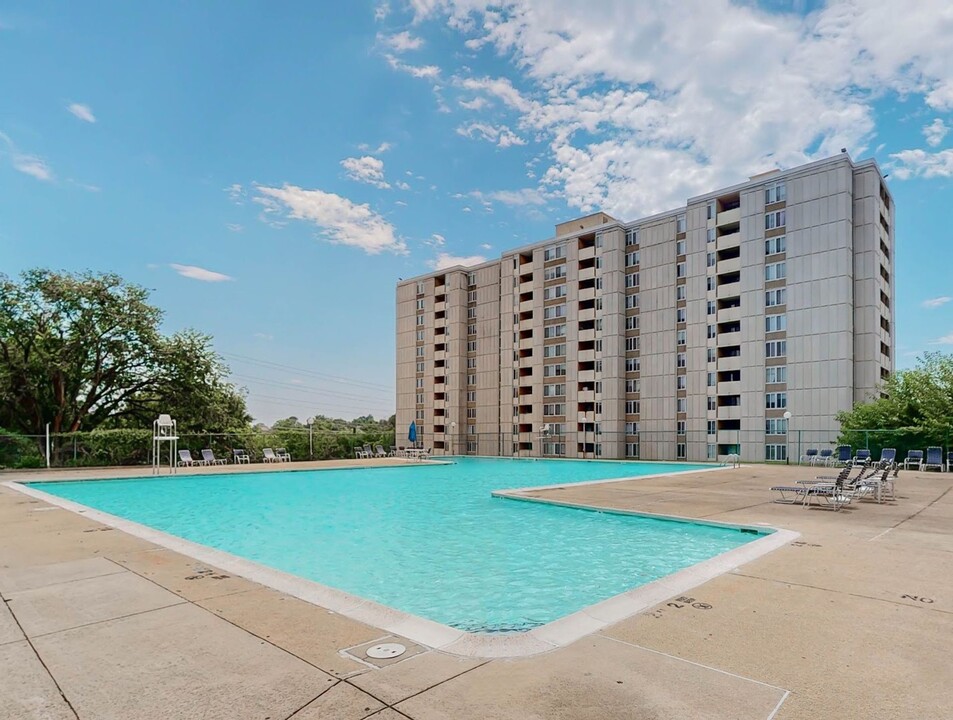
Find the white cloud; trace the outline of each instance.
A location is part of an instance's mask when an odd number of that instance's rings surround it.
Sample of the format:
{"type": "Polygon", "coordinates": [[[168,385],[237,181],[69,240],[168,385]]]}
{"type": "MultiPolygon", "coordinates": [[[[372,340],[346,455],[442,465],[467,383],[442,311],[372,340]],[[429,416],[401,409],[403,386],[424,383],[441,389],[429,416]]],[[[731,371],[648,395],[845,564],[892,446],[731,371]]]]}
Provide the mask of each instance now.
{"type": "Polygon", "coordinates": [[[238,233],[244,231],[244,226],[240,224],[236,223],[227,223],[226,228],[232,232],[238,233]]]}
{"type": "Polygon", "coordinates": [[[0,139],[6,148],[5,152],[0,145],[0,156],[8,155],[13,168],[38,180],[50,182],[55,179],[54,173],[45,160],[37,156],[23,153],[19,150],[10,137],[0,131],[0,139]]]}
{"type": "Polygon", "coordinates": [[[406,243],[396,237],[394,227],[365,204],[358,204],[338,195],[317,190],[309,190],[287,184],[281,187],[255,186],[259,195],[253,200],[263,206],[265,213],[284,213],[287,217],[312,223],[320,228],[322,236],[331,243],[357,247],[369,254],[376,254],[385,251],[401,254],[407,254],[406,243]]]}
{"type": "Polygon", "coordinates": [[[462,208],[462,212],[468,213],[472,212],[472,211],[471,207],[467,206],[466,206],[462,208]]]}
{"type": "Polygon", "coordinates": [[[491,250],[492,248],[491,244],[484,243],[480,245],[480,248],[486,250],[491,250]]]}
{"type": "Polygon", "coordinates": [[[386,0],[380,3],[375,7],[374,14],[374,21],[380,22],[386,19],[390,13],[390,4],[386,0]]]}
{"type": "Polygon", "coordinates": [[[231,276],[196,266],[176,264],[168,265],[180,275],[187,278],[205,282],[220,282],[234,280],[231,276]]]}
{"type": "Polygon", "coordinates": [[[476,111],[480,110],[489,105],[489,102],[483,97],[477,97],[468,101],[459,100],[458,104],[465,109],[476,111]]]}
{"type": "Polygon", "coordinates": [[[482,139],[493,143],[502,148],[521,145],[525,145],[526,141],[517,135],[505,125],[495,126],[487,123],[475,122],[471,122],[457,128],[456,132],[460,135],[470,138],[482,139]]]}
{"type": "Polygon", "coordinates": [[[920,149],[910,149],[889,155],[894,161],[892,166],[894,174],[901,180],[908,179],[912,177],[934,178],[941,177],[953,177],[953,149],[946,149],[935,153],[931,153],[920,149]]]}
{"type": "Polygon", "coordinates": [[[434,233],[429,240],[425,241],[425,244],[436,247],[439,246],[443,246],[445,243],[445,237],[439,234],[434,233]]]}
{"type": "Polygon", "coordinates": [[[385,141],[372,150],[368,144],[362,143],[358,145],[358,149],[363,152],[367,152],[373,155],[383,154],[392,148],[392,144],[385,141]]]}
{"type": "Polygon", "coordinates": [[[68,111],[80,120],[90,123],[95,123],[96,119],[90,107],[87,105],[79,103],[72,103],[67,108],[68,111]]]}
{"type": "Polygon", "coordinates": [[[489,192],[482,195],[488,199],[512,206],[537,205],[545,205],[547,201],[545,197],[539,190],[530,188],[521,189],[510,191],[506,190],[489,192]]]}
{"type": "Polygon", "coordinates": [[[397,52],[403,52],[420,49],[424,43],[423,38],[412,36],[408,30],[391,35],[385,35],[380,32],[377,36],[377,41],[397,52]]]}
{"type": "Polygon", "coordinates": [[[274,335],[260,332],[257,332],[252,335],[257,339],[269,341],[274,340],[274,335]]]}
{"type": "Polygon", "coordinates": [[[928,145],[935,147],[939,145],[948,133],[950,129],[941,118],[936,118],[930,125],[924,126],[923,131],[924,136],[928,145]]]}
{"type": "Polygon", "coordinates": [[[930,344],[937,345],[953,345],[953,332],[947,335],[934,340],[930,341],[930,344]]]}
{"type": "MultiPolygon", "coordinates": [[[[953,17],[948,0],[920,0],[899,14],[890,0],[830,0],[809,14],[765,11],[762,3],[715,0],[693,3],[689,13],[682,5],[648,0],[602,0],[581,4],[572,0],[490,2],[481,0],[410,0],[416,24],[442,19],[471,50],[486,43],[510,63],[509,78],[467,77],[468,70],[454,76],[454,86],[501,102],[515,119],[494,118],[491,128],[506,122],[514,136],[544,143],[549,149],[538,172],[546,188],[582,211],[598,207],[624,218],[675,207],[691,196],[774,167],[789,167],[848,148],[855,156],[868,152],[875,131],[875,103],[890,92],[938,110],[953,109],[953,34],[949,30],[953,17]]],[[[906,171],[930,177],[947,175],[948,161],[941,155],[901,160],[920,164],[906,171]]],[[[465,127],[462,134],[485,135],[465,127]]]]}
{"type": "Polygon", "coordinates": [[[384,180],[384,163],[380,159],[370,156],[365,156],[358,158],[347,158],[340,163],[344,169],[348,178],[355,181],[369,184],[382,189],[389,189],[391,185],[384,180]]]}
{"type": "Polygon", "coordinates": [[[407,183],[403,181],[397,181],[394,186],[398,188],[398,189],[403,190],[405,191],[410,190],[410,185],[407,183]]]}
{"type": "Polygon", "coordinates": [[[387,53],[385,57],[389,65],[396,70],[407,73],[416,78],[429,79],[436,79],[440,74],[440,67],[433,65],[416,66],[403,63],[396,57],[387,53]]]}
{"type": "Polygon", "coordinates": [[[407,203],[401,200],[397,200],[396,202],[395,200],[395,205],[399,206],[403,206],[403,207],[407,206],[407,203]]]}
{"type": "Polygon", "coordinates": [[[945,296],[940,296],[942,297],[938,297],[926,300],[922,304],[923,308],[932,309],[938,308],[950,302],[953,298],[945,296]]]}
{"type": "Polygon", "coordinates": [[[230,199],[237,204],[243,204],[245,198],[247,194],[242,185],[238,183],[234,183],[223,190],[228,194],[230,199]]]}
{"type": "Polygon", "coordinates": [[[435,259],[428,261],[428,265],[435,270],[440,270],[456,266],[462,266],[466,267],[480,264],[486,261],[485,257],[477,255],[469,256],[457,256],[442,252],[437,255],[435,259]]]}

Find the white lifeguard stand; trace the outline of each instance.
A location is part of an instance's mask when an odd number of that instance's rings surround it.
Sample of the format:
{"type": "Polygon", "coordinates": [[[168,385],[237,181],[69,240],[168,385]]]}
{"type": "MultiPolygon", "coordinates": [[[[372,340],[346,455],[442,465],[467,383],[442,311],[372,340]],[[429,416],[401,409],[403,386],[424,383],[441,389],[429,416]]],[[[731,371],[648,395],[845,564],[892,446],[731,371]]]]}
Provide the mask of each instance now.
{"type": "Polygon", "coordinates": [[[152,474],[158,475],[162,466],[162,458],[163,442],[168,446],[168,459],[170,475],[176,473],[177,467],[176,459],[178,454],[177,443],[178,439],[176,421],[167,414],[160,414],[153,424],[152,474]]]}

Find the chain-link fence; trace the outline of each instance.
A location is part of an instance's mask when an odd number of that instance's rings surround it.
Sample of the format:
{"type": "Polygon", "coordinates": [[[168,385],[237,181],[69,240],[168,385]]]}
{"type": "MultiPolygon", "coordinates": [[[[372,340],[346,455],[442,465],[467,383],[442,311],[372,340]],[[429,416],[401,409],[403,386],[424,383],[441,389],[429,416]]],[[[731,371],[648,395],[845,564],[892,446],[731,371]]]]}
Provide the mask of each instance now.
{"type": "MultiPolygon", "coordinates": [[[[877,460],[884,448],[895,448],[901,461],[910,449],[921,450],[934,446],[953,449],[953,431],[926,432],[915,429],[883,430],[871,429],[811,431],[793,429],[777,436],[754,430],[718,430],[713,434],[698,432],[679,433],[680,428],[632,434],[598,432],[591,424],[587,429],[562,432],[472,433],[421,432],[412,444],[405,431],[368,430],[329,432],[306,427],[221,433],[179,433],[178,448],[190,450],[194,458],[200,458],[202,449],[209,449],[219,458],[233,461],[235,449],[245,450],[253,461],[261,459],[265,448],[286,450],[294,461],[322,460],[355,457],[355,451],[369,444],[372,449],[380,446],[387,452],[403,447],[427,448],[434,455],[461,455],[541,458],[632,459],[662,461],[721,462],[734,453],[746,462],[778,462],[795,464],[828,450],[836,455],[838,445],[849,445],[853,452],[864,447],[877,460]]],[[[114,430],[55,434],[49,435],[49,467],[72,467],[144,465],[151,463],[152,431],[147,429],[114,430]]],[[[47,466],[46,436],[27,436],[0,433],[0,468],[37,468],[47,466]]]]}

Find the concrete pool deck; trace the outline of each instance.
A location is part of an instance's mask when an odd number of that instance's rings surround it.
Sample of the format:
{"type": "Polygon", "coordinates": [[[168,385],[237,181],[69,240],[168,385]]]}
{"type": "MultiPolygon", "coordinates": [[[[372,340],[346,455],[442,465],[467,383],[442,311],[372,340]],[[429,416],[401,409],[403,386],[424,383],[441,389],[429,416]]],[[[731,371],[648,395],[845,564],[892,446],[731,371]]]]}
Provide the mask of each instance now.
{"type": "MultiPolygon", "coordinates": [[[[953,475],[901,472],[895,503],[860,502],[836,512],[773,504],[768,486],[818,474],[807,468],[749,465],[738,469],[533,491],[528,494],[561,502],[745,524],[765,523],[802,533],[799,540],[693,589],[689,602],[674,597],[563,648],[526,658],[491,660],[454,657],[399,638],[410,650],[397,660],[371,661],[362,650],[393,638],[380,630],[211,567],[5,487],[0,489],[0,636],[0,719],[13,718],[379,718],[798,718],[946,717],[953,704],[953,670],[948,659],[953,617],[953,475]]],[[[0,481],[143,475],[141,470],[0,473],[0,481]]]]}

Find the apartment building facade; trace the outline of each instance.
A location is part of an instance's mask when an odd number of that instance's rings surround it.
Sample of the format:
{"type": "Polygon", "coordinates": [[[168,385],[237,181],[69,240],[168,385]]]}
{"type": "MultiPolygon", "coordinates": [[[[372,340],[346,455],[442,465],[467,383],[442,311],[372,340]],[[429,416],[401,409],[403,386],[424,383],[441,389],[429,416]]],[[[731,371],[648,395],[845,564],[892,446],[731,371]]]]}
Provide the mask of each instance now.
{"type": "Polygon", "coordinates": [[[803,447],[823,445],[836,439],[836,413],[872,396],[894,368],[894,204],[875,161],[852,162],[847,153],[803,166],[753,177],[746,182],[692,198],[682,208],[628,223],[597,213],[557,225],[552,239],[502,253],[501,258],[473,267],[454,267],[403,281],[397,285],[397,424],[404,429],[414,420],[423,444],[449,454],[705,461],[736,453],[751,461],[795,459],[803,447]]]}

